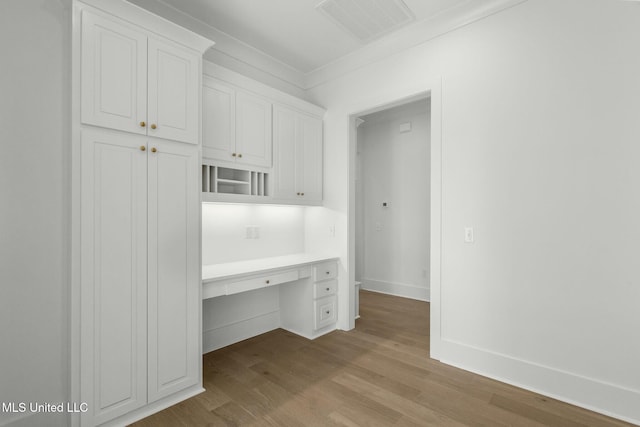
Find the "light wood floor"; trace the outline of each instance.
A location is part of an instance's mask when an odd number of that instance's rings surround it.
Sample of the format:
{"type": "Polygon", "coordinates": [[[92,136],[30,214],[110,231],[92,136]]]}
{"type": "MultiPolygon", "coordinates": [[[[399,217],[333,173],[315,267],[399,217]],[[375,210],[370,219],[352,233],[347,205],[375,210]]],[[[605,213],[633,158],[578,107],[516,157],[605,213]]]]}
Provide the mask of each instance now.
{"type": "Polygon", "coordinates": [[[337,331],[311,341],[282,330],[276,330],[205,355],[203,359],[205,392],[137,423],[135,427],[190,426],[536,426],[570,427],[589,426],[599,427],[631,425],[533,393],[433,361],[428,356],[429,307],[427,303],[362,291],[360,314],[355,330],[347,332],[337,331]]]}

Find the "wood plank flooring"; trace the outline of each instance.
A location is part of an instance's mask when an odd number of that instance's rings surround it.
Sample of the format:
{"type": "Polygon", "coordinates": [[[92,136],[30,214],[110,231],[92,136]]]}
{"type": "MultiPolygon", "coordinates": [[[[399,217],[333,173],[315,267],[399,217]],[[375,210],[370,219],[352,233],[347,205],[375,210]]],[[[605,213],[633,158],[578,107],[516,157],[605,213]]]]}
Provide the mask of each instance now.
{"type": "Polygon", "coordinates": [[[356,321],[356,329],[348,332],[336,331],[312,341],[282,330],[276,330],[207,354],[203,356],[204,385],[206,392],[136,423],[135,427],[220,426],[503,426],[603,427],[632,426],[623,422],[449,366],[429,359],[429,303],[362,291],[360,299],[360,319],[356,321]]]}

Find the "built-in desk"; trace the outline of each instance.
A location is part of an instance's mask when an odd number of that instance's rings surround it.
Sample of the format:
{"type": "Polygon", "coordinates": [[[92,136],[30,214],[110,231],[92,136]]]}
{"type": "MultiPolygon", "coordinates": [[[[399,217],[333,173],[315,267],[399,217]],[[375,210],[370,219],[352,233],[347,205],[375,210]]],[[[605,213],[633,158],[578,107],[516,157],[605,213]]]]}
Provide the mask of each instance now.
{"type": "Polygon", "coordinates": [[[315,338],[335,329],[337,318],[337,302],[336,298],[338,270],[337,257],[307,253],[203,266],[203,351],[208,352],[279,327],[310,339],[315,338]]]}

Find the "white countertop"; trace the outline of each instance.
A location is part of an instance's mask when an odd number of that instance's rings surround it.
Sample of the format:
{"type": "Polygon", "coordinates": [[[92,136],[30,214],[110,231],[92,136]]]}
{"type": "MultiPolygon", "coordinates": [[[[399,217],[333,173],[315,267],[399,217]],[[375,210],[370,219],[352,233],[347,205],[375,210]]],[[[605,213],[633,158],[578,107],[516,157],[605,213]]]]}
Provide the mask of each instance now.
{"type": "Polygon", "coordinates": [[[337,256],[313,254],[305,253],[296,254],[235,262],[207,265],[202,266],[202,279],[203,283],[239,276],[257,273],[265,272],[276,269],[303,265],[330,260],[339,258],[337,256]]]}

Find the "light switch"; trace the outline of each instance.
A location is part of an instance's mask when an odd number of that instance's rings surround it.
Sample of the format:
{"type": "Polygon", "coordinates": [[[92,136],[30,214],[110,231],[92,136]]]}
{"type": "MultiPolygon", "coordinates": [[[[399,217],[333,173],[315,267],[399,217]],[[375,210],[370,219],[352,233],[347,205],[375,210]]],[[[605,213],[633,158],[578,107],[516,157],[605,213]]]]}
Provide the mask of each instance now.
{"type": "Polygon", "coordinates": [[[465,243],[473,243],[474,241],[474,231],[472,227],[465,227],[464,230],[464,239],[465,243]]]}

